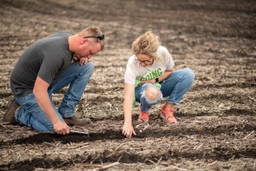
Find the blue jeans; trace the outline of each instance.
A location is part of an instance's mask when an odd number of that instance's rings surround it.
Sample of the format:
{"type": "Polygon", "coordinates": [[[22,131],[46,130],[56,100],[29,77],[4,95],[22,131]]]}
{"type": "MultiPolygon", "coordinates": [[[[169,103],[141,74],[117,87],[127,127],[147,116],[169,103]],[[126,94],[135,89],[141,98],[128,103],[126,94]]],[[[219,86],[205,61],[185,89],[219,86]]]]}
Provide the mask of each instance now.
{"type": "Polygon", "coordinates": [[[167,103],[179,105],[181,100],[184,95],[189,89],[194,81],[195,76],[192,70],[188,68],[184,69],[183,69],[175,71],[166,79],[161,82],[160,81],[161,87],[161,95],[157,100],[153,101],[148,100],[145,95],[145,91],[148,87],[153,86],[157,88],[157,87],[152,84],[148,83],[143,84],[136,88],[135,87],[135,91],[136,101],[141,103],[141,110],[144,112],[148,112],[152,106],[160,102],[161,101],[163,97],[168,97],[167,103]]]}
{"type": "MultiPolygon", "coordinates": [[[[59,80],[52,84],[48,89],[48,93],[53,107],[60,120],[64,122],[63,117],[65,118],[74,116],[74,109],[81,98],[84,90],[93,72],[94,68],[93,64],[91,62],[87,62],[86,64],[81,66],[78,62],[72,62],[64,73],[59,80]],[[56,92],[64,87],[69,84],[70,84],[69,88],[64,97],[57,111],[54,104],[52,101],[52,93],[56,92]]],[[[52,123],[39,106],[37,102],[33,93],[32,93],[20,98],[15,98],[17,102],[21,105],[15,113],[15,117],[16,121],[21,123],[31,128],[40,131],[38,132],[43,132],[47,131],[54,132],[52,123]]]]}

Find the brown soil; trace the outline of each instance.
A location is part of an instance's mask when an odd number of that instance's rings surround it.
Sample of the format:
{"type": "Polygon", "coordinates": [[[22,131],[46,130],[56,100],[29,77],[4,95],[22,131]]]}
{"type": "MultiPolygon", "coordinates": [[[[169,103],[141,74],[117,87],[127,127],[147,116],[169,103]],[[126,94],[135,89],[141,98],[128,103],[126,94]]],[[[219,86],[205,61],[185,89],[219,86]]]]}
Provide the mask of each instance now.
{"type": "MultiPolygon", "coordinates": [[[[94,73],[85,90],[82,98],[76,109],[77,117],[90,117],[94,123],[88,128],[73,127],[74,130],[89,131],[90,135],[71,134],[63,136],[50,133],[40,133],[25,126],[19,125],[9,125],[0,121],[0,170],[256,170],[256,30],[256,1],[252,0],[199,0],[195,1],[183,0],[179,1],[171,0],[107,0],[86,0],[82,1],[61,0],[0,0],[0,62],[0,120],[5,112],[8,100],[12,98],[9,82],[10,74],[19,57],[29,45],[41,38],[60,30],[76,33],[90,25],[99,27],[106,34],[106,46],[104,51],[94,56],[91,61],[95,67],[94,73]],[[165,123],[158,117],[161,107],[165,103],[165,99],[153,107],[150,113],[150,122],[141,124],[136,123],[139,108],[137,104],[133,111],[133,122],[137,135],[130,139],[126,138],[121,134],[123,123],[123,113],[122,108],[124,88],[124,74],[127,61],[131,54],[131,44],[140,35],[149,30],[160,36],[162,45],[168,48],[175,61],[175,69],[190,68],[194,71],[196,77],[191,89],[184,95],[181,106],[175,106],[175,113],[178,123],[170,125],[165,123]]],[[[53,101],[58,107],[67,87],[53,95],[53,101]]]]}

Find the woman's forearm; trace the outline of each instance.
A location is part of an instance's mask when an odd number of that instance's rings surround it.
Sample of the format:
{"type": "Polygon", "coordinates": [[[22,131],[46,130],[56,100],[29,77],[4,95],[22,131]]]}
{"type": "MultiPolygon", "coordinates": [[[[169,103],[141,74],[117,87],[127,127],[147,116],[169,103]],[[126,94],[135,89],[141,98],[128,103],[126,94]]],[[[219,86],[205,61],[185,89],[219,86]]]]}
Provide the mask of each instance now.
{"type": "Polygon", "coordinates": [[[125,124],[132,124],[132,100],[130,99],[125,99],[124,102],[123,106],[124,114],[124,120],[125,124]]]}
{"type": "MultiPolygon", "coordinates": [[[[166,70],[163,75],[159,77],[159,81],[157,82],[160,82],[166,79],[167,78],[173,73],[173,69],[169,70],[166,70]]],[[[155,79],[150,79],[152,80],[145,80],[140,82],[139,85],[146,83],[151,83],[152,84],[156,83],[155,79]]]]}
{"type": "Polygon", "coordinates": [[[134,95],[135,90],[135,86],[136,85],[132,84],[125,83],[124,98],[123,108],[124,114],[124,120],[125,124],[132,124],[132,107],[134,95]]]}
{"type": "Polygon", "coordinates": [[[163,81],[164,80],[170,76],[173,72],[173,68],[170,70],[166,70],[163,75],[159,77],[159,82],[163,81]]]}

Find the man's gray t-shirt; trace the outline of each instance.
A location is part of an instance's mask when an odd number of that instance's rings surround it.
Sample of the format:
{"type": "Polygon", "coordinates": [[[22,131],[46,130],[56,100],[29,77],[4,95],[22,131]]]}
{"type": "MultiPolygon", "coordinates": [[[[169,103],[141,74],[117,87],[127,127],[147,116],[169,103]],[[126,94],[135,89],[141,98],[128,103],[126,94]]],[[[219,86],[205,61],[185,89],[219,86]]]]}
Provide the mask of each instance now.
{"type": "Polygon", "coordinates": [[[69,48],[68,37],[74,35],[68,32],[58,32],[39,40],[28,47],[28,49],[22,54],[14,68],[11,74],[10,80],[11,86],[11,90],[14,97],[23,97],[33,92],[33,90],[36,78],[39,77],[51,85],[53,83],[59,79],[68,67],[72,60],[74,53],[71,52],[69,48]]]}

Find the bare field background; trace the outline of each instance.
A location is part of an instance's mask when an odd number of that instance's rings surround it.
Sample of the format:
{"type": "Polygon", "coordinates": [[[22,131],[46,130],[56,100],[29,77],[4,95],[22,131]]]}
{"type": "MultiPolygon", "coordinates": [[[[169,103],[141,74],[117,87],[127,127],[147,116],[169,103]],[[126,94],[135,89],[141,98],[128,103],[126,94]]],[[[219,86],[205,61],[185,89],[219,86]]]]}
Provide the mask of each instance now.
{"type": "MultiPolygon", "coordinates": [[[[195,1],[185,0],[178,1],[170,0],[128,0],[85,0],[81,1],[75,0],[0,0],[0,101],[0,120],[5,112],[8,101],[12,97],[9,83],[10,73],[20,56],[28,46],[37,40],[58,31],[68,31],[76,34],[90,25],[99,27],[106,36],[106,49],[93,57],[91,61],[95,67],[94,73],[85,90],[82,98],[76,109],[76,116],[81,117],[89,117],[94,121],[90,128],[73,127],[77,130],[90,130],[90,137],[73,134],[64,136],[47,133],[40,133],[21,125],[9,125],[0,121],[0,170],[256,170],[256,22],[256,2],[252,0],[229,0],[221,1],[199,0],[195,1]],[[178,123],[173,125],[165,124],[158,116],[160,110],[166,99],[151,109],[149,125],[136,123],[139,112],[138,103],[133,111],[134,126],[138,136],[128,139],[122,136],[123,114],[122,108],[124,87],[124,74],[127,61],[131,55],[131,44],[140,35],[150,30],[160,37],[162,45],[168,48],[175,62],[175,69],[190,68],[194,71],[196,78],[191,88],[184,96],[181,105],[175,107],[175,113],[178,123]]],[[[58,108],[68,86],[53,95],[53,100],[58,108]]]]}

